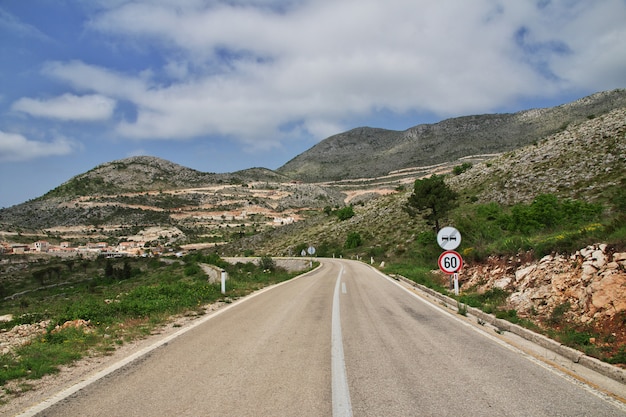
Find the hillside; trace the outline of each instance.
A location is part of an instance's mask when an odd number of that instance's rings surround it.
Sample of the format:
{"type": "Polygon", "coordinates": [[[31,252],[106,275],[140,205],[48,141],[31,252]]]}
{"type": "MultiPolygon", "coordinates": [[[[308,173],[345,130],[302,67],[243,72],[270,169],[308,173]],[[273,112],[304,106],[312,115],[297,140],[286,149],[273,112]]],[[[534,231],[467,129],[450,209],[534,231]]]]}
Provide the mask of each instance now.
{"type": "MultiPolygon", "coordinates": [[[[612,190],[622,188],[626,181],[626,106],[601,116],[576,124],[571,124],[564,130],[537,142],[473,165],[471,169],[457,176],[451,176],[446,180],[451,187],[461,193],[465,200],[479,203],[496,202],[506,205],[530,201],[540,194],[553,194],[563,198],[574,198],[589,201],[606,201],[612,190]]],[[[283,230],[275,230],[268,238],[254,237],[248,242],[242,241],[228,247],[232,252],[250,245],[256,252],[286,255],[302,244],[314,244],[324,247],[341,248],[349,231],[357,231],[370,238],[365,246],[378,248],[376,252],[390,256],[394,250],[413,240],[416,234],[417,221],[404,212],[402,208],[411,190],[402,191],[355,205],[355,216],[347,221],[341,221],[321,215],[306,224],[294,224],[283,230]]]]}
{"type": "Polygon", "coordinates": [[[237,172],[224,174],[206,173],[182,166],[160,158],[145,156],[137,156],[102,164],[87,172],[74,177],[65,183],[45,194],[42,198],[105,195],[161,190],[167,190],[208,186],[218,184],[239,184],[250,181],[285,181],[286,178],[270,170],[262,168],[253,168],[237,172]]]}
{"type": "Polygon", "coordinates": [[[606,189],[618,187],[626,177],[626,106],[578,124],[570,124],[566,129],[535,144],[517,149],[476,165],[470,170],[456,177],[451,178],[449,182],[454,188],[467,190],[481,202],[496,202],[507,205],[519,202],[528,202],[538,194],[553,194],[567,198],[606,201],[606,189]]]}
{"type": "Polygon", "coordinates": [[[578,124],[590,118],[600,116],[614,109],[626,106],[626,90],[621,89],[597,94],[566,104],[551,108],[527,110],[512,114],[493,114],[468,116],[448,119],[438,123],[419,125],[403,131],[395,131],[365,127],[355,129],[327,138],[305,152],[295,157],[277,170],[280,174],[306,181],[331,181],[353,178],[372,178],[386,175],[391,171],[414,167],[428,166],[457,160],[462,157],[506,152],[533,143],[565,129],[572,124],[578,124]]]}
{"type": "MultiPolygon", "coordinates": [[[[597,190],[614,182],[610,167],[602,171],[597,170],[617,159],[615,152],[596,152],[595,144],[589,142],[586,152],[595,159],[573,163],[574,159],[559,154],[557,161],[547,157],[557,150],[533,146],[522,152],[527,156],[514,163],[505,159],[518,157],[515,150],[527,143],[540,144],[549,132],[556,132],[562,140],[556,147],[571,148],[566,135],[587,122],[602,122],[610,109],[626,107],[626,90],[617,90],[593,95],[569,104],[549,109],[531,110],[514,114],[471,116],[446,120],[433,125],[420,125],[403,132],[361,128],[328,138],[288,163],[276,172],[263,168],[254,168],[227,174],[204,173],[157,158],[144,156],[128,158],[103,164],[73,178],[39,198],[0,211],[0,231],[11,236],[21,235],[59,240],[105,240],[114,242],[154,226],[178,228],[185,237],[177,243],[221,243],[307,218],[324,208],[352,204],[362,205],[410,184],[416,179],[434,172],[447,172],[457,163],[473,163],[482,168],[486,176],[479,176],[476,168],[462,180],[485,201],[516,201],[515,190],[552,183],[551,190],[570,190],[571,197],[590,186],[597,190]],[[571,168],[577,173],[588,172],[585,179],[555,182],[571,168]],[[489,167],[479,163],[505,149],[510,149],[502,163],[491,162],[489,167]],[[318,182],[323,178],[335,178],[339,181],[318,182]],[[297,182],[292,176],[307,179],[297,182]]],[[[618,115],[608,117],[620,123],[618,115]]],[[[591,128],[601,133],[601,128],[591,128]]]]}
{"type": "Polygon", "coordinates": [[[85,238],[101,239],[119,238],[136,232],[138,228],[177,226],[184,231],[187,241],[199,240],[215,242],[230,238],[229,227],[248,228],[245,233],[251,233],[272,225],[276,219],[298,220],[301,208],[320,208],[327,204],[341,204],[345,195],[331,188],[306,184],[294,184],[287,178],[266,168],[253,168],[226,174],[203,173],[156,157],[141,156],[128,158],[103,164],[73,178],[39,198],[0,211],[0,230],[13,233],[24,232],[44,234],[66,239],[85,238]]]}

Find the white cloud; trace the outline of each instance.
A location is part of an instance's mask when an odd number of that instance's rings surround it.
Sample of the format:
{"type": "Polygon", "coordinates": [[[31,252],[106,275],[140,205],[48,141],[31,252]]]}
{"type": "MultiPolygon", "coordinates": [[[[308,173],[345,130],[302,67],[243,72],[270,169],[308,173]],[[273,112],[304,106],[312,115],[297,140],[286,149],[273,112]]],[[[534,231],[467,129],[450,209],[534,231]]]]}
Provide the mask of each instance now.
{"type": "Polygon", "coordinates": [[[21,37],[37,39],[48,42],[52,40],[50,38],[35,27],[21,21],[13,15],[0,8],[0,30],[5,30],[11,33],[16,34],[21,37]]]}
{"type": "Polygon", "coordinates": [[[23,112],[36,117],[41,117],[64,120],[65,121],[97,121],[110,119],[113,114],[116,105],[115,100],[109,98],[101,95],[92,95],[78,96],[71,94],[66,94],[50,99],[42,99],[22,98],[13,103],[12,110],[23,112]]]}
{"type": "Polygon", "coordinates": [[[133,76],[126,76],[113,70],[86,64],[80,61],[75,60],[68,62],[50,62],[45,65],[43,69],[44,74],[63,80],[78,89],[96,91],[106,96],[128,98],[132,100],[140,100],[148,88],[142,74],[138,74],[133,76]]]}
{"type": "Polygon", "coordinates": [[[65,138],[58,138],[51,142],[31,141],[22,135],[14,133],[6,132],[0,130],[0,161],[23,161],[50,156],[59,156],[71,154],[80,146],[75,143],[65,138]]]}
{"type": "Polygon", "coordinates": [[[544,2],[513,2],[489,0],[434,2],[430,0],[334,0],[268,1],[254,0],[226,1],[135,1],[121,2],[102,10],[91,19],[88,28],[124,41],[143,42],[148,49],[160,47],[162,67],[155,64],[132,73],[76,62],[48,64],[46,72],[78,88],[130,102],[136,106],[136,117],[128,117],[117,126],[118,133],[129,138],[174,139],[210,135],[230,136],[250,145],[274,146],[292,134],[319,135],[334,129],[344,129],[353,117],[364,118],[374,110],[387,109],[394,112],[431,112],[443,118],[470,113],[491,112],[526,98],[553,96],[564,91],[593,91],[626,86],[626,27],[626,3],[622,0],[556,0],[544,2]],[[299,128],[286,133],[280,127],[295,123],[299,128]]]}

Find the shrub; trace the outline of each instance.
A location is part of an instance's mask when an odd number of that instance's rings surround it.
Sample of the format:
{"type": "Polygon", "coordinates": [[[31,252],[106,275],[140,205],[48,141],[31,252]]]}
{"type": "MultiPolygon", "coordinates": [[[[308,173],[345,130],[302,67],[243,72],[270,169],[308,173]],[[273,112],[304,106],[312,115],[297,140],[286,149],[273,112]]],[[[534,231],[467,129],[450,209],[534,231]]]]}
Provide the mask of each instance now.
{"type": "Polygon", "coordinates": [[[352,205],[350,205],[337,210],[336,211],[335,213],[339,220],[343,221],[349,219],[353,217],[355,213],[354,212],[352,205]]]}
{"type": "Polygon", "coordinates": [[[262,270],[267,271],[274,271],[276,267],[274,261],[271,257],[267,256],[260,257],[260,261],[259,265],[262,270]]]}
{"type": "Polygon", "coordinates": [[[565,314],[570,310],[571,304],[567,301],[559,305],[554,308],[548,320],[549,324],[555,325],[561,323],[563,319],[565,314]]]}
{"type": "Polygon", "coordinates": [[[353,249],[358,247],[362,245],[362,240],[361,235],[357,232],[349,232],[347,236],[344,246],[347,249],[353,249]]]}
{"type": "Polygon", "coordinates": [[[569,200],[559,201],[556,196],[550,194],[538,195],[531,204],[517,204],[512,207],[510,215],[503,215],[499,216],[499,223],[503,229],[528,235],[535,232],[547,229],[551,229],[563,225],[568,227],[577,226],[599,219],[603,209],[601,205],[588,203],[580,201],[569,200]]]}
{"type": "Polygon", "coordinates": [[[472,168],[474,166],[470,163],[467,163],[467,162],[460,165],[455,166],[453,169],[453,174],[455,175],[459,175],[468,170],[472,168]]]}

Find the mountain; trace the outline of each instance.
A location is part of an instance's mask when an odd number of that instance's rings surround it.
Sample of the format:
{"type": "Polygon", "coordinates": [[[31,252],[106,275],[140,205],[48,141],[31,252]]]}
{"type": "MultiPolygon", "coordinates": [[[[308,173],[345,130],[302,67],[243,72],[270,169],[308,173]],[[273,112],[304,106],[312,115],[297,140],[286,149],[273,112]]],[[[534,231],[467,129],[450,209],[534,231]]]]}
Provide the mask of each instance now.
{"type": "Polygon", "coordinates": [[[156,157],[138,156],[105,163],[74,177],[39,198],[0,210],[0,232],[42,234],[60,239],[118,239],[128,235],[132,230],[154,226],[175,226],[184,230],[189,239],[217,240],[230,238],[229,227],[238,227],[238,233],[246,229],[257,231],[269,226],[299,219],[299,212],[303,207],[319,209],[326,205],[341,205],[345,196],[337,190],[317,185],[295,184],[288,178],[267,168],[251,168],[231,173],[219,174],[200,172],[156,157]]]}
{"type": "Polygon", "coordinates": [[[371,178],[384,176],[395,170],[418,167],[426,167],[457,160],[466,156],[500,153],[533,143],[565,129],[568,125],[582,122],[588,119],[600,116],[614,109],[626,106],[626,88],[595,94],[568,104],[550,108],[528,110],[510,114],[492,114],[468,116],[448,119],[438,123],[419,125],[403,131],[396,131],[363,127],[329,137],[291,160],[276,170],[281,174],[304,181],[332,181],[355,178],[371,178]]]}
{"type": "MultiPolygon", "coordinates": [[[[39,198],[0,211],[0,232],[20,233],[27,232],[50,236],[81,238],[115,239],[127,236],[129,227],[134,229],[156,225],[175,226],[183,229],[190,240],[199,239],[222,241],[231,239],[229,228],[238,227],[237,237],[303,219],[311,212],[348,203],[359,204],[389,193],[436,169],[445,171],[468,156],[492,154],[515,150],[524,145],[541,142],[542,138],[558,132],[563,133],[588,121],[601,120],[611,110],[626,107],[626,89],[595,94],[572,103],[548,109],[539,109],[510,114],[469,116],[445,120],[437,124],[419,125],[402,132],[368,128],[361,128],[330,137],[292,160],[276,171],[263,168],[254,168],[226,174],[204,173],[159,158],[140,156],[105,163],[72,178],[39,198]],[[394,175],[380,178],[392,171],[397,171],[394,175]]],[[[532,179],[508,172],[514,165],[508,164],[498,174],[501,179],[475,186],[483,189],[502,190],[502,183],[508,187],[507,192],[522,187],[516,179],[527,178],[524,182],[533,183],[532,179]]],[[[559,175],[541,162],[542,155],[535,155],[531,160],[551,175],[544,182],[559,175]]],[[[592,165],[602,167],[605,161],[595,161],[592,165]]],[[[577,181],[582,188],[590,184],[577,181]]],[[[584,163],[576,168],[584,169],[584,163]]]]}
{"type": "Polygon", "coordinates": [[[262,168],[253,168],[237,172],[224,174],[206,173],[182,166],[163,159],[147,156],[136,156],[102,164],[87,172],[76,176],[46,194],[41,198],[118,194],[122,193],[200,187],[216,184],[231,183],[241,183],[252,180],[263,181],[284,181],[288,179],[268,169],[262,168]]]}

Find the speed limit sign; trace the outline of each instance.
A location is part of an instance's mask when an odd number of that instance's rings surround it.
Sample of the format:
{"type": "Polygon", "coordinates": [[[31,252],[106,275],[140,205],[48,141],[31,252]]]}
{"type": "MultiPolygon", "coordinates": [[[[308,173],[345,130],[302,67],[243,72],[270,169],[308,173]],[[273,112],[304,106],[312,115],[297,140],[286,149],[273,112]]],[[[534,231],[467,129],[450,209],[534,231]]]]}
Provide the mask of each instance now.
{"type": "Polygon", "coordinates": [[[439,256],[438,263],[439,267],[444,273],[449,274],[455,274],[462,268],[463,262],[461,255],[455,251],[445,251],[439,256]]]}

